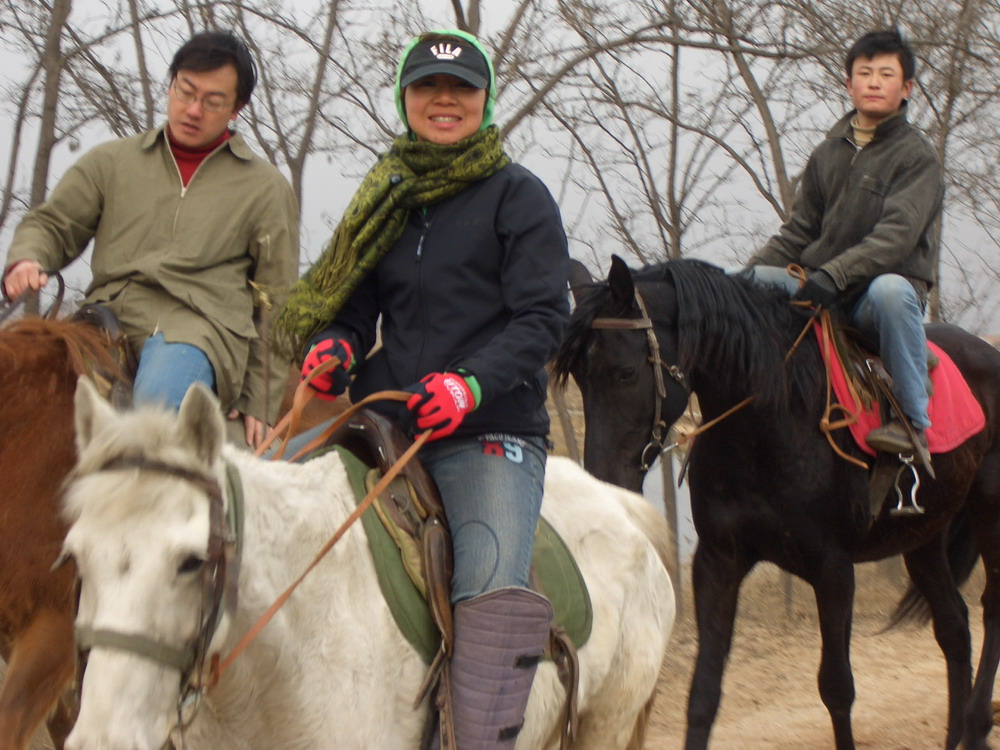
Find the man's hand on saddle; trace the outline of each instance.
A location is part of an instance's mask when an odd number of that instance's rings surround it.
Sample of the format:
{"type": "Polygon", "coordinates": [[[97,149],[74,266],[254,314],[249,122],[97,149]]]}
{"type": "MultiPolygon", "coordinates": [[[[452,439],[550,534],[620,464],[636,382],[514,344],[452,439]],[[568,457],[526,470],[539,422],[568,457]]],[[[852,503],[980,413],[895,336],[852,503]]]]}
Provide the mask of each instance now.
{"type": "Polygon", "coordinates": [[[29,260],[21,260],[10,267],[3,278],[4,292],[8,299],[14,300],[27,290],[39,291],[47,282],[48,277],[41,265],[37,261],[29,260]]]}
{"type": "Polygon", "coordinates": [[[428,374],[417,383],[403,389],[414,394],[405,404],[410,413],[409,418],[414,426],[413,432],[420,433],[428,430],[432,431],[427,440],[431,441],[451,435],[458,427],[466,415],[474,410],[478,404],[469,380],[476,380],[470,375],[465,376],[452,372],[428,374]]]}
{"type": "Polygon", "coordinates": [[[332,401],[345,392],[350,384],[350,373],[353,363],[353,355],[351,347],[345,339],[332,337],[325,337],[316,339],[305,358],[301,370],[301,380],[306,380],[315,369],[325,362],[335,357],[339,360],[339,364],[324,372],[313,377],[309,382],[309,386],[316,391],[316,396],[323,400],[332,401]]]}
{"type": "Polygon", "coordinates": [[[798,301],[810,302],[815,306],[829,307],[837,301],[839,295],[839,291],[832,277],[824,271],[817,270],[810,274],[803,286],[794,294],[793,300],[798,301]]]}

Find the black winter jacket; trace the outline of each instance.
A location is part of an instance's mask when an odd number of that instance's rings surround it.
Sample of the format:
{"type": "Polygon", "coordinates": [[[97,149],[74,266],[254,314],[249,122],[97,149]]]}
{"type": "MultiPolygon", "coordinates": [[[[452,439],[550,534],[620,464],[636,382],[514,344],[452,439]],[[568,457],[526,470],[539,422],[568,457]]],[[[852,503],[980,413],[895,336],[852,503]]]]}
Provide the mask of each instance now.
{"type": "Polygon", "coordinates": [[[878,124],[873,140],[861,149],[853,143],[852,111],[838,122],[810,157],[789,219],[756,255],[750,263],[783,266],[796,262],[810,270],[821,269],[829,274],[848,298],[856,298],[879,274],[894,273],[907,277],[923,299],[933,282],[938,249],[930,228],[941,209],[944,187],[941,167],[933,148],[906,120],[905,111],[878,124]]]}
{"type": "MultiPolygon", "coordinates": [[[[464,419],[455,436],[497,432],[542,436],[550,429],[545,404],[547,377],[544,367],[560,344],[569,313],[567,243],[557,204],[541,181],[525,168],[512,163],[490,177],[474,183],[454,197],[413,212],[401,237],[350,297],[329,328],[317,337],[346,337],[359,361],[376,343],[376,324],[381,316],[381,347],[358,366],[349,394],[355,402],[374,391],[410,386],[429,373],[463,370],[475,376],[481,388],[481,405],[464,419]]],[[[393,403],[380,409],[398,418],[401,406],[393,403]]]]}

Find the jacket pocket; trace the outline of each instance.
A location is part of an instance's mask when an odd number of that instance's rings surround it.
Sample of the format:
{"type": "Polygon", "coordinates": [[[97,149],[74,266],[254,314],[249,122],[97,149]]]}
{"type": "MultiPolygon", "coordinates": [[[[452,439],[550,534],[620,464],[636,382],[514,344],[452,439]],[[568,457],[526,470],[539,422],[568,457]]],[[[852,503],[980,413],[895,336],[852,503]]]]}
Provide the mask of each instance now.
{"type": "Polygon", "coordinates": [[[859,186],[861,190],[872,193],[880,198],[884,197],[887,191],[887,186],[877,177],[870,174],[862,175],[859,186]]]}

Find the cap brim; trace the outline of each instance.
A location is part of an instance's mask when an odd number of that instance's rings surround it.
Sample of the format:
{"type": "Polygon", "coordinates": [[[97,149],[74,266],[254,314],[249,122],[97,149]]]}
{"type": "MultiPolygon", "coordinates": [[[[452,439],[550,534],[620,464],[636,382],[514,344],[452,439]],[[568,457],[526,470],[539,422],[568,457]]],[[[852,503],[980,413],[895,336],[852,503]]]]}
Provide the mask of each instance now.
{"type": "Polygon", "coordinates": [[[404,88],[421,79],[432,75],[441,74],[451,75],[462,80],[478,89],[486,89],[489,81],[484,77],[462,66],[449,61],[440,61],[415,68],[407,72],[400,80],[400,87],[404,88]]]}

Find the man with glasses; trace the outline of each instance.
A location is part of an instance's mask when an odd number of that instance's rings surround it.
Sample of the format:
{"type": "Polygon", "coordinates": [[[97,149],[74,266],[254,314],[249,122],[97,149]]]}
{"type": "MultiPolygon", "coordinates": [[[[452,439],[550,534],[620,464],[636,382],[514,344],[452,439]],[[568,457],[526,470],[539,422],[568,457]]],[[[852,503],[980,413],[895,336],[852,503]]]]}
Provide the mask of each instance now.
{"type": "Polygon", "coordinates": [[[93,240],[92,279],[84,301],[104,305],[117,315],[139,357],[134,396],[137,404],[158,402],[177,409],[189,385],[199,380],[214,388],[240,436],[249,445],[258,445],[281,400],[288,363],[266,362],[261,318],[265,307],[278,304],[298,273],[298,208],[291,186],[275,167],[253,154],[241,136],[229,127],[249,100],[256,81],[256,66],[245,44],[230,33],[207,32],[195,35],[176,52],[169,69],[166,124],[153,131],[97,146],[78,161],[54,189],[49,199],[26,215],[13,237],[3,279],[3,293],[11,298],[46,284],[46,272],[66,266],[93,240]]]}

